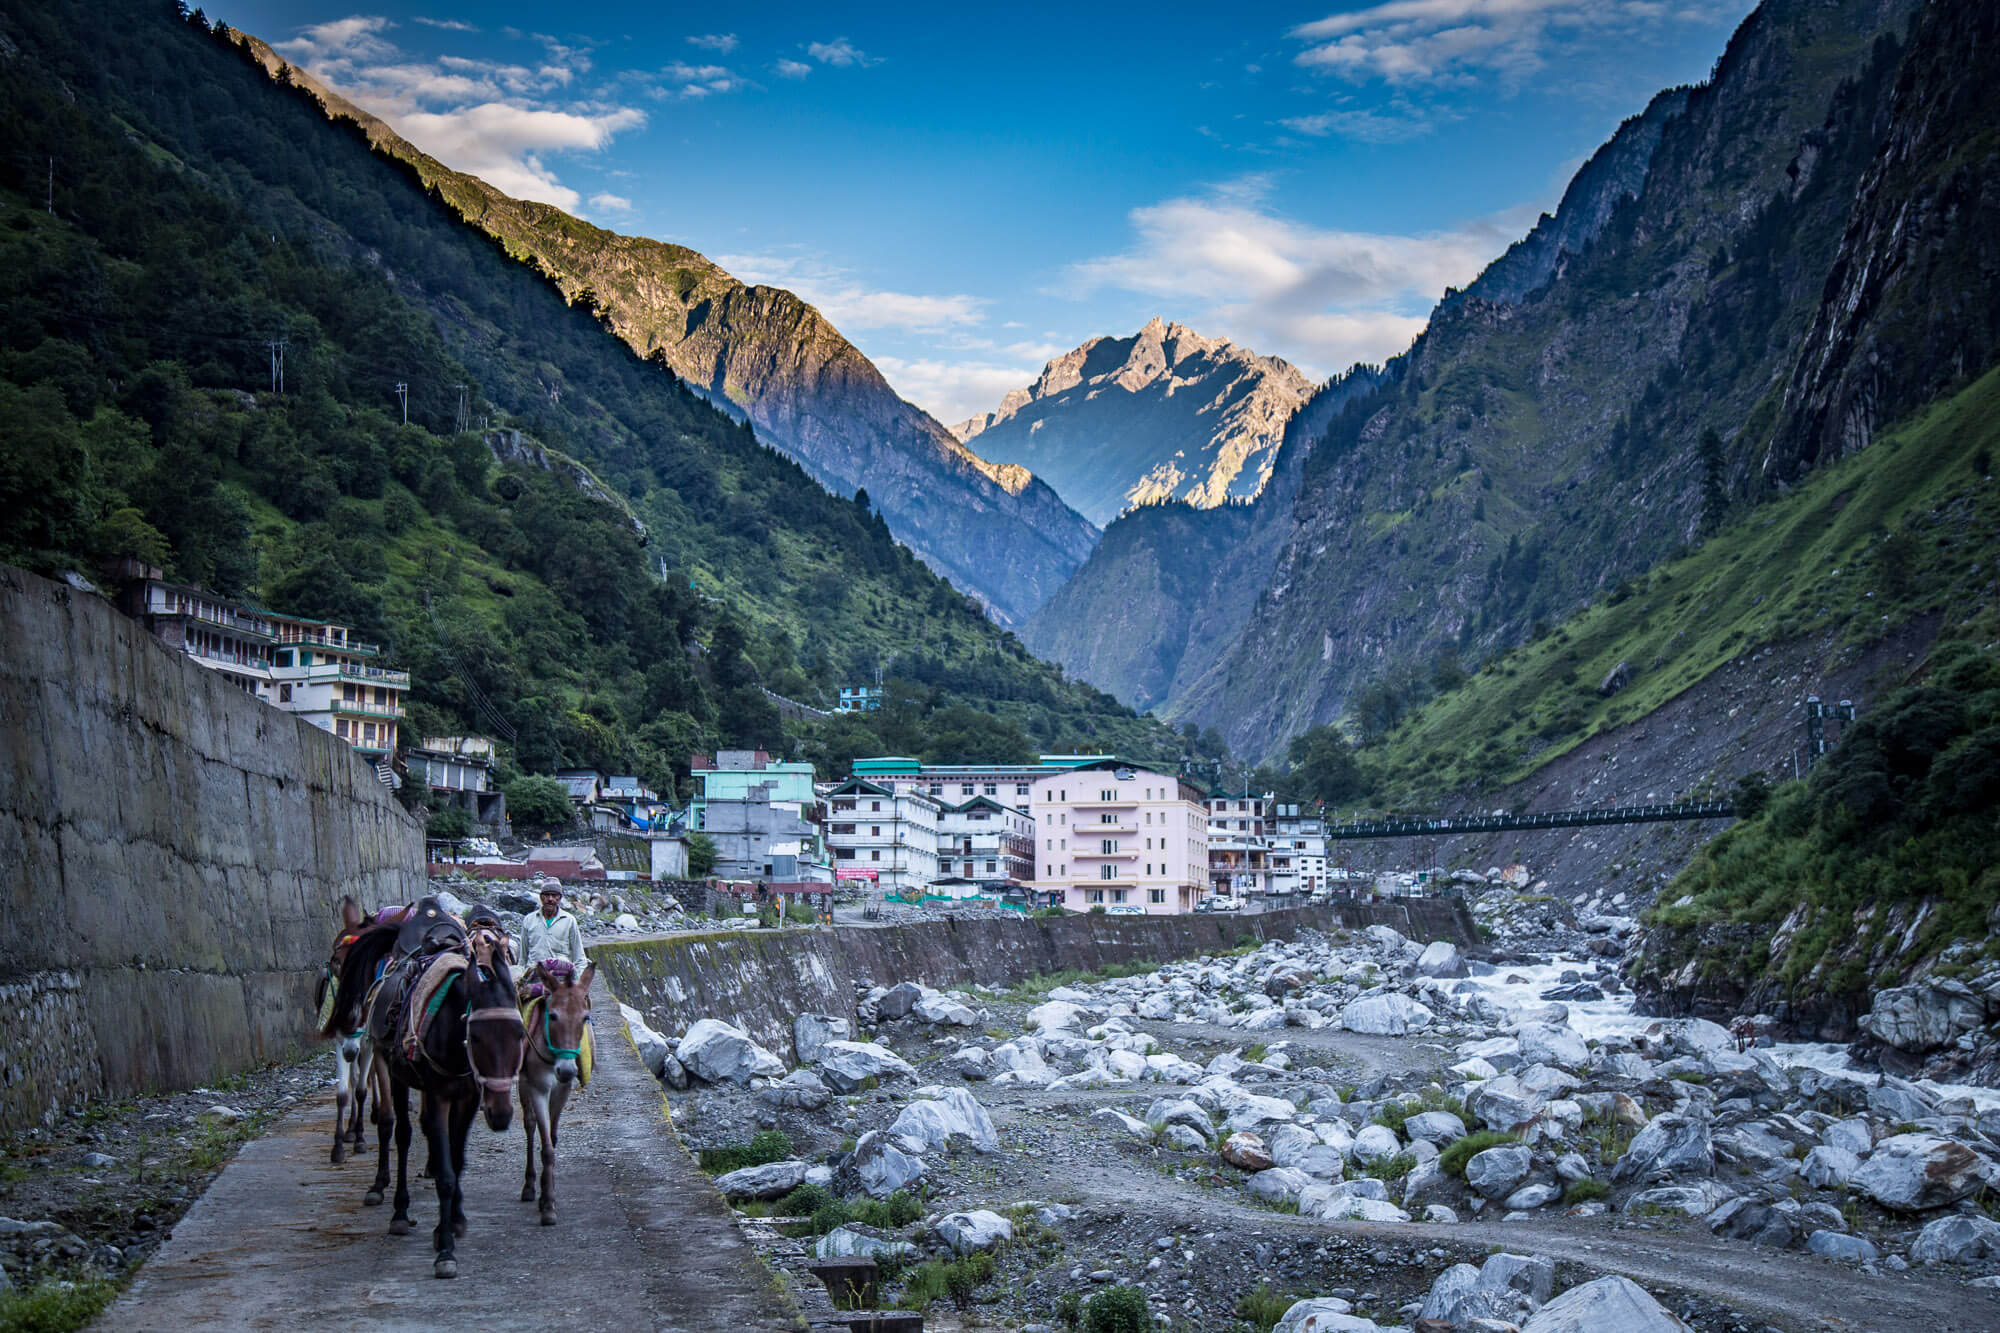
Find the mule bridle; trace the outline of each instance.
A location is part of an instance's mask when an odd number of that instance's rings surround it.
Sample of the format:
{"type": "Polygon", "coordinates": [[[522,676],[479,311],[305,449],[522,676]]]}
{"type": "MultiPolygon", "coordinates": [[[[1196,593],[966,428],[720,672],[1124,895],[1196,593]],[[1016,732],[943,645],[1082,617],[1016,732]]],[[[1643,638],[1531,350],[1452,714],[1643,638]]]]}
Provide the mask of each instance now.
{"type": "Polygon", "coordinates": [[[468,986],[465,1045],[468,1069],[481,1088],[489,1092],[509,1093],[515,1088],[525,1059],[528,1033],[518,1010],[512,1006],[492,1006],[472,1009],[468,986]],[[472,1049],[473,1027],[475,1023],[505,1021],[522,1034],[523,1041],[516,1048],[513,1071],[505,1075],[488,1075],[478,1068],[472,1049]]]}

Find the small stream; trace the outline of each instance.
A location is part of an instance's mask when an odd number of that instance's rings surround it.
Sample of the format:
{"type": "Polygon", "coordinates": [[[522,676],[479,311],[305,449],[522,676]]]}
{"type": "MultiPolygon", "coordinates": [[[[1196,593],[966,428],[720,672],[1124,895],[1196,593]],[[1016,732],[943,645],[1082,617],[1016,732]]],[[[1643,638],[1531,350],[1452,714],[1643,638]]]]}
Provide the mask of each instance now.
{"type": "MultiPolygon", "coordinates": [[[[1570,1027],[1587,1039],[1635,1036],[1660,1019],[1634,1013],[1631,992],[1608,993],[1598,1001],[1544,1001],[1541,993],[1563,984],[1561,974],[1567,970],[1589,977],[1600,961],[1557,954],[1549,962],[1538,964],[1510,964],[1470,979],[1479,992],[1516,1018],[1525,1018],[1555,1002],[1566,1006],[1570,1027]]],[[[1872,1084],[1878,1073],[1852,1065],[1844,1045],[1829,1043],[1782,1042],[1763,1049],[1781,1065],[1813,1068],[1835,1076],[1872,1084]]],[[[1940,1098],[1969,1097],[1982,1109],[2000,1108],[2000,1089],[1920,1080],[1915,1084],[1940,1098]]]]}

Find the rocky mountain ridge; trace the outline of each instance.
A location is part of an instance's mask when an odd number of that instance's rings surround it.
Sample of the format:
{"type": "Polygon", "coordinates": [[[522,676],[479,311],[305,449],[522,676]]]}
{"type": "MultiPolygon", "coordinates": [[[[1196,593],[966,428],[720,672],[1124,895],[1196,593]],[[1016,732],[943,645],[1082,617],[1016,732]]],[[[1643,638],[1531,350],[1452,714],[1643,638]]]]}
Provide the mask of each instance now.
{"type": "MultiPolygon", "coordinates": [[[[1365,400],[1349,404],[1308,451],[1296,495],[1258,526],[1285,534],[1263,580],[1238,596],[1252,606],[1240,632],[1198,673],[1179,672],[1161,709],[1170,720],[1218,726],[1239,754],[1269,756],[1303,728],[1347,715],[1363,688],[1453,658],[1481,661],[1585,606],[1770,492],[1764,460],[1785,419],[1782,388],[1816,319],[1831,309],[1829,274],[1870,271],[1867,256],[1841,257],[1863,184],[1899,115],[1936,119],[1892,107],[1912,5],[1901,0],[1769,0],[1743,22],[1705,85],[1661,94],[1585,166],[1555,214],[1469,286],[1440,303],[1426,332],[1365,400]]],[[[1075,581],[1102,588],[1130,585],[1113,560],[1132,547],[1114,528],[1075,581]]],[[[1058,657],[1069,671],[1101,682],[1113,678],[1072,641],[1058,657]]],[[[1961,263],[1960,308],[1979,309],[1982,268],[1961,263]]],[[[1958,53],[1932,17],[1918,46],[1944,60],[1958,53]]],[[[1186,650],[1149,641],[1123,648],[1126,658],[1180,659],[1186,650]]],[[[1134,615],[1137,632],[1182,633],[1185,617],[1134,615]]]]}
{"type": "Polygon", "coordinates": [[[1028,466],[1095,523],[1106,523],[1130,508],[1173,498],[1204,509],[1259,495],[1272,475],[1287,423],[1313,389],[1303,374],[1281,358],[1264,356],[1155,317],[1133,337],[1098,337],[1047,363],[1034,385],[1008,393],[996,410],[953,426],[953,433],[991,459],[1028,466]]]}
{"type": "Polygon", "coordinates": [[[1018,623],[1050,596],[1094,546],[1098,531],[1025,470],[982,460],[922,410],[900,398],[875,366],[812,306],[782,288],[745,285],[696,250],[601,229],[546,204],[516,199],[423,153],[384,122],[286,61],[253,36],[252,49],[266,68],[312,90],[332,116],[360,126],[377,150],[407,165],[445,206],[555,284],[571,304],[587,309],[636,353],[755,427],[761,437],[796,459],[827,487],[843,496],[865,487],[896,535],[938,572],[981,599],[1002,623],[1018,623]]]}

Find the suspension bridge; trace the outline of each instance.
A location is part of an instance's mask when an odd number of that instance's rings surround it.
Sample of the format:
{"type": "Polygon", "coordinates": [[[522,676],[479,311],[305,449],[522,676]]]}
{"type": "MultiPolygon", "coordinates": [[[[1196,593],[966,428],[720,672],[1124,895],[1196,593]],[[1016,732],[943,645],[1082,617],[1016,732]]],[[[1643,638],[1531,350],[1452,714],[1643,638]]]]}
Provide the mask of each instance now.
{"type": "Polygon", "coordinates": [[[1429,837],[1516,830],[1732,818],[1738,813],[1731,799],[1619,807],[1610,807],[1524,814],[1480,815],[1422,818],[1400,818],[1327,824],[1324,836],[1329,842],[1406,837],[1429,837]]]}

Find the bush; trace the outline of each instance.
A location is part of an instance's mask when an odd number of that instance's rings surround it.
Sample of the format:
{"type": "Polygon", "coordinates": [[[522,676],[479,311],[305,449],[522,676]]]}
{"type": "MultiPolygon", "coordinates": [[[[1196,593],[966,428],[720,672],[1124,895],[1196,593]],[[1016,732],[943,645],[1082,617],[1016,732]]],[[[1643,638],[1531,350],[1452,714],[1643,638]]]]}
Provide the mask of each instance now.
{"type": "Polygon", "coordinates": [[[88,1325],[117,1293],[116,1285],[106,1280],[92,1279],[66,1286],[47,1281],[33,1287],[0,1292],[0,1328],[28,1333],[62,1333],[88,1325]]]}
{"type": "Polygon", "coordinates": [[[507,810],[516,829],[551,830],[570,828],[575,822],[575,811],[570,801],[567,788],[553,777],[526,775],[504,784],[503,789],[507,810]]]}
{"type": "Polygon", "coordinates": [[[1440,1169],[1463,1180],[1467,1161],[1476,1154],[1492,1147],[1515,1142],[1517,1137],[1510,1133],[1491,1131],[1480,1131],[1460,1138],[1444,1149],[1439,1158],[1440,1169]]]}
{"type": "Polygon", "coordinates": [[[1085,1311],[1085,1326],[1088,1333],[1147,1333],[1151,1326],[1151,1315],[1143,1290],[1121,1285],[1111,1287],[1094,1294],[1088,1301],[1085,1311]]]}
{"type": "Polygon", "coordinates": [[[748,1144],[733,1144],[699,1151],[698,1158],[700,1167],[705,1172],[715,1175],[787,1159],[791,1156],[792,1147],[788,1136],[779,1130],[764,1130],[754,1136],[748,1144]]]}
{"type": "Polygon", "coordinates": [[[1092,905],[1088,910],[1089,914],[1094,915],[1107,915],[1107,909],[1103,904],[1092,905]]]}
{"type": "Polygon", "coordinates": [[[775,1207],[780,1216],[811,1217],[829,1206],[838,1204],[839,1200],[825,1187],[814,1184],[804,1184],[783,1197],[775,1207]]]}
{"type": "Polygon", "coordinates": [[[1572,1182],[1565,1192],[1563,1199],[1564,1205],[1571,1206],[1588,1201],[1604,1199],[1610,1194],[1610,1187],[1603,1182],[1590,1177],[1572,1182]]]}
{"type": "Polygon", "coordinates": [[[1236,1306],[1236,1314],[1251,1325],[1259,1333],[1270,1333],[1276,1323],[1299,1298],[1295,1295],[1274,1289],[1261,1278],[1256,1287],[1242,1297],[1236,1306]]]}

